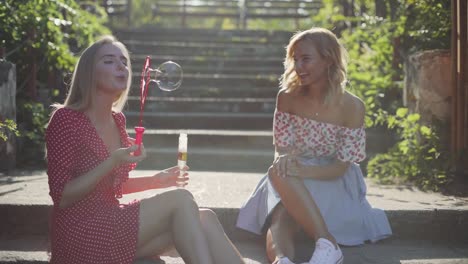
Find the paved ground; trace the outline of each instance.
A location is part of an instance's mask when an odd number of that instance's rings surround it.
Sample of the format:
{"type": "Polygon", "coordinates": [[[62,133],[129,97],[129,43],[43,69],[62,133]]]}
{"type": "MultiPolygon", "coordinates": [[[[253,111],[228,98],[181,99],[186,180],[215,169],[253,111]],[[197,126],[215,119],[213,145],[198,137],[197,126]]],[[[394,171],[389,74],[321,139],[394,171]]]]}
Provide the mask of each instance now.
{"type": "MultiPolygon", "coordinates": [[[[394,264],[398,263],[413,264],[455,264],[468,263],[468,244],[445,242],[427,239],[423,240],[410,240],[396,236],[375,244],[369,244],[359,247],[351,247],[343,248],[346,264],[371,263],[394,264]]],[[[227,210],[239,208],[249,195],[258,181],[264,175],[256,173],[209,172],[194,171],[190,173],[191,180],[187,189],[193,193],[200,206],[227,210]]],[[[468,211],[468,198],[450,196],[429,192],[422,192],[411,186],[382,186],[367,179],[368,191],[368,198],[372,206],[395,212],[409,211],[432,212],[440,213],[446,210],[464,212],[468,211]]],[[[15,175],[0,175],[0,205],[50,205],[51,201],[48,192],[47,177],[44,171],[20,172],[15,175]]],[[[43,236],[31,237],[5,237],[0,234],[0,263],[47,263],[47,238],[43,236]]],[[[247,263],[252,264],[266,263],[262,240],[239,240],[235,241],[247,263]]],[[[307,260],[312,252],[311,244],[304,243],[298,246],[298,262],[307,260]]],[[[123,202],[151,196],[160,191],[153,190],[123,197],[123,202]]],[[[157,171],[136,170],[132,175],[137,176],[152,175],[157,171]]],[[[169,264],[176,264],[183,263],[181,259],[165,256],[164,260],[169,264]]],[[[420,221],[422,218],[406,219],[402,221],[420,221]]],[[[430,214],[421,214],[425,217],[430,214]]],[[[432,229],[428,233],[436,231],[432,229]]]]}
{"type": "MultiPolygon", "coordinates": [[[[255,173],[209,172],[192,171],[190,175],[190,182],[187,187],[194,195],[200,206],[222,208],[239,208],[250,194],[263,174],[255,173]]],[[[468,210],[468,197],[446,196],[438,193],[428,192],[423,192],[411,186],[379,185],[367,179],[368,192],[367,197],[372,206],[388,210],[441,210],[445,209],[468,210]]],[[[4,176],[0,177],[0,204],[52,204],[51,200],[48,194],[47,174],[43,171],[33,171],[31,172],[23,172],[18,175],[4,176]]],[[[123,202],[151,196],[161,190],[152,190],[125,196],[123,202]]],[[[157,172],[148,170],[135,170],[131,176],[140,176],[151,175],[157,172]]]]}
{"type": "MultiPolygon", "coordinates": [[[[368,244],[358,247],[350,247],[342,248],[345,258],[345,264],[424,264],[468,264],[468,246],[458,245],[451,245],[436,243],[428,241],[413,241],[389,239],[375,244],[368,244]]],[[[30,239],[26,241],[22,240],[4,242],[0,241],[0,263],[33,263],[40,264],[47,263],[48,255],[45,249],[48,243],[42,237],[34,241],[30,239]],[[23,245],[18,249],[18,244],[23,245]]],[[[260,264],[267,263],[262,244],[258,243],[241,241],[234,242],[243,256],[247,264],[260,264]]],[[[300,245],[297,247],[298,253],[297,262],[300,263],[308,260],[313,250],[305,245],[300,245]]],[[[164,256],[163,257],[167,264],[180,264],[184,263],[181,258],[164,256]]]]}

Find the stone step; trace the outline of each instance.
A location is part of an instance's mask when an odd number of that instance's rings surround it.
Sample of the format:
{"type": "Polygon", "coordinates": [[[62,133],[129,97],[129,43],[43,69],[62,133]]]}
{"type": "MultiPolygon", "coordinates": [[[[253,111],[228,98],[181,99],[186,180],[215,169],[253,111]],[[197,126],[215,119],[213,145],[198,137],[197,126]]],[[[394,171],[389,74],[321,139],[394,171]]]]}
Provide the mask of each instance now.
{"type": "MultiPolygon", "coordinates": [[[[273,119],[270,113],[249,113],[211,112],[150,112],[146,108],[143,117],[143,126],[148,127],[152,127],[166,129],[212,129],[235,130],[268,130],[271,126],[273,119]]],[[[130,111],[125,111],[128,123],[134,126],[139,123],[139,112],[128,110],[130,111]]]]}
{"type": "MultiPolygon", "coordinates": [[[[273,113],[276,103],[274,98],[241,98],[207,97],[189,97],[167,96],[163,97],[159,96],[150,96],[146,98],[144,107],[146,111],[153,112],[231,112],[235,113],[242,112],[267,113],[273,113]]],[[[140,96],[129,96],[127,103],[127,109],[131,109],[140,110],[140,96]]]]}
{"type": "MultiPolygon", "coordinates": [[[[218,148],[226,150],[236,150],[240,151],[245,150],[250,150],[273,151],[273,135],[271,131],[257,131],[235,130],[203,130],[191,129],[187,130],[169,129],[152,129],[150,128],[145,130],[144,135],[144,141],[146,146],[150,146],[154,148],[176,148],[177,146],[179,134],[184,131],[188,136],[188,145],[189,149],[196,148],[218,148]]],[[[133,137],[135,133],[132,127],[127,127],[127,133],[133,137]]]]}
{"type": "MultiPolygon", "coordinates": [[[[392,264],[402,263],[403,264],[464,264],[468,263],[468,250],[465,244],[449,244],[431,241],[417,240],[388,239],[374,244],[368,244],[357,247],[341,247],[344,257],[345,264],[363,264],[367,263],[392,264]]],[[[49,258],[48,254],[49,250],[48,241],[45,237],[21,237],[19,238],[9,238],[0,240],[0,264],[25,263],[32,264],[44,264],[49,263],[49,258]]],[[[263,241],[233,241],[236,247],[243,257],[246,264],[257,264],[268,263],[265,253],[263,241]]],[[[309,243],[301,243],[296,246],[296,256],[295,261],[300,264],[304,261],[308,261],[312,253],[313,244],[309,243]]],[[[160,257],[168,264],[184,264],[183,260],[179,257],[171,254],[160,257]]]]}
{"type": "Polygon", "coordinates": [[[131,53],[148,54],[164,54],[191,55],[195,54],[198,56],[224,56],[228,57],[235,56],[262,56],[266,55],[273,56],[282,56],[284,53],[284,46],[288,43],[286,42],[282,45],[268,43],[256,44],[247,43],[243,44],[231,43],[214,43],[207,41],[201,42],[159,41],[128,40],[124,43],[131,52],[131,53]]]}
{"type": "MultiPolygon", "coordinates": [[[[212,171],[227,170],[239,172],[262,172],[272,163],[274,155],[274,151],[250,150],[223,150],[215,147],[213,148],[190,148],[188,156],[188,164],[192,169],[199,170],[212,171]]],[[[166,168],[168,164],[174,167],[177,163],[177,144],[173,147],[169,148],[155,148],[151,147],[146,149],[147,153],[147,158],[138,165],[140,169],[162,169],[166,168]]]]}
{"type": "MultiPolygon", "coordinates": [[[[201,74],[192,74],[188,73],[183,75],[182,85],[181,88],[186,87],[201,87],[206,86],[225,87],[229,89],[233,89],[237,90],[239,86],[240,87],[262,87],[269,88],[273,89],[277,91],[279,86],[279,76],[272,74],[201,74]]],[[[133,76],[132,84],[140,84],[141,72],[133,72],[133,76]]]]}
{"type": "MultiPolygon", "coordinates": [[[[188,163],[192,170],[215,171],[263,172],[272,162],[274,155],[274,148],[272,142],[272,135],[271,131],[247,131],[225,130],[196,130],[192,129],[183,131],[188,134],[188,163]]],[[[143,140],[147,151],[147,159],[139,164],[139,169],[162,169],[166,168],[168,164],[176,164],[177,160],[177,147],[179,134],[182,130],[154,129],[146,129],[143,140]]],[[[134,129],[130,128],[127,131],[131,137],[135,137],[134,129]]]]}
{"type": "MultiPolygon", "coordinates": [[[[391,224],[395,239],[415,239],[435,242],[454,243],[468,243],[468,230],[465,225],[468,220],[468,198],[445,196],[438,193],[422,192],[411,186],[396,185],[379,185],[367,179],[367,196],[371,206],[385,210],[391,224]]],[[[33,172],[23,172],[18,176],[9,175],[1,177],[0,192],[0,216],[0,223],[1,237],[37,236],[44,236],[48,233],[49,218],[51,207],[51,200],[48,194],[47,176],[43,170],[33,172]]],[[[250,194],[264,173],[217,172],[197,171],[190,170],[190,182],[186,189],[192,192],[199,206],[213,209],[217,214],[227,234],[235,241],[257,241],[259,237],[250,233],[236,229],[235,224],[240,207],[250,194]]],[[[122,202],[129,202],[135,199],[141,199],[152,196],[165,190],[150,190],[143,192],[127,195],[122,198],[122,202]]],[[[158,172],[153,170],[136,170],[131,173],[132,177],[148,176],[158,172]]],[[[308,241],[304,236],[300,236],[301,241],[308,241]]]]}
{"type": "MultiPolygon", "coordinates": [[[[203,97],[229,98],[276,98],[279,89],[278,85],[263,87],[248,85],[243,86],[231,85],[232,82],[221,83],[220,85],[203,85],[202,83],[195,85],[188,83],[184,79],[180,87],[173,91],[166,91],[162,90],[153,82],[150,83],[148,87],[147,97],[194,97],[199,98],[203,97]]],[[[135,96],[140,97],[140,79],[134,78],[133,83],[128,94],[131,96],[135,96]]]]}
{"type": "MultiPolygon", "coordinates": [[[[263,68],[268,69],[277,67],[282,69],[283,65],[282,62],[284,58],[283,53],[279,56],[244,56],[220,57],[200,56],[196,54],[191,54],[188,56],[182,56],[177,53],[163,54],[156,50],[150,53],[134,53],[131,57],[133,67],[139,66],[133,70],[141,71],[141,69],[147,56],[151,57],[152,66],[158,66],[162,63],[168,61],[173,61],[181,65],[184,70],[187,67],[195,68],[198,66],[209,67],[207,66],[233,68],[245,68],[256,72],[260,72],[264,71],[263,68]]],[[[186,72],[192,72],[191,70],[186,72]]]]}
{"type": "MultiPolygon", "coordinates": [[[[265,62],[251,61],[251,63],[247,62],[243,63],[235,62],[237,63],[226,63],[222,60],[205,62],[182,60],[169,59],[179,64],[185,74],[212,74],[235,75],[246,75],[254,73],[261,75],[273,74],[274,75],[281,76],[284,70],[281,62],[279,61],[273,63],[265,62]],[[249,64],[244,66],[243,64],[249,64]]],[[[133,72],[141,72],[145,60],[140,60],[136,61],[132,61],[132,68],[133,72]]],[[[169,60],[152,60],[152,65],[156,67],[169,60]]]]}
{"type": "Polygon", "coordinates": [[[295,32],[283,31],[249,30],[229,30],[185,28],[173,28],[169,29],[152,26],[151,27],[129,28],[114,28],[113,33],[118,39],[124,43],[131,40],[148,41],[157,41],[167,40],[183,42],[233,43],[238,44],[247,43],[258,43],[271,44],[276,43],[279,45],[285,45],[293,34],[295,32]]]}

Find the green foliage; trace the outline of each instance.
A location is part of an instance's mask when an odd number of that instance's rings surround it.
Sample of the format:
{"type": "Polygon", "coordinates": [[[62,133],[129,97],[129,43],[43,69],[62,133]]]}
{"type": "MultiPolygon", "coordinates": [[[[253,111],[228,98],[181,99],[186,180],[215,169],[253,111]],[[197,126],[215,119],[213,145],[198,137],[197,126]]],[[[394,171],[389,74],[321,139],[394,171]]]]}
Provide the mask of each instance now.
{"type": "MultiPolygon", "coordinates": [[[[333,0],[323,0],[323,7],[319,13],[313,20],[313,25],[334,29],[341,39],[349,54],[350,60],[348,71],[348,76],[351,85],[349,89],[365,101],[367,108],[367,114],[366,123],[368,127],[373,126],[378,115],[394,112],[402,104],[398,99],[402,97],[403,63],[404,58],[413,52],[438,48],[447,48],[450,41],[450,0],[438,0],[418,1],[414,0],[400,1],[393,0],[397,3],[390,12],[395,15],[386,17],[379,17],[375,15],[375,6],[374,1],[358,1],[361,6],[355,6],[356,10],[363,7],[366,12],[350,17],[343,16],[339,1],[333,0]],[[349,26],[352,21],[354,26],[349,26]]],[[[386,1],[387,9],[391,8],[390,1],[386,1]]]]}
{"type": "Polygon", "coordinates": [[[367,113],[366,124],[369,127],[375,125],[374,121],[380,113],[394,110],[401,103],[394,98],[399,95],[400,83],[394,82],[393,77],[399,69],[392,68],[393,48],[391,44],[393,36],[390,26],[382,21],[377,19],[373,19],[369,17],[361,27],[357,28],[352,32],[348,31],[342,32],[342,40],[348,51],[350,59],[348,70],[348,77],[350,81],[349,90],[364,100],[366,104],[367,113]]]}
{"type": "MultiPolygon", "coordinates": [[[[132,27],[151,26],[155,26],[169,28],[173,28],[182,27],[182,16],[165,17],[155,16],[154,17],[152,9],[157,3],[153,0],[133,0],[131,12],[132,22],[132,27]]],[[[186,19],[186,26],[192,28],[205,28],[228,29],[235,29],[237,26],[237,20],[229,17],[196,17],[188,16],[186,19]]],[[[224,14],[233,11],[221,8],[214,8],[209,12],[224,14]]],[[[167,11],[174,11],[174,9],[166,10],[167,11]]],[[[163,10],[164,6],[159,8],[163,10]]],[[[186,11],[190,13],[190,10],[186,11]]]]}
{"type": "Polygon", "coordinates": [[[15,136],[19,136],[19,132],[18,132],[16,123],[12,120],[11,119],[7,119],[3,121],[0,120],[0,139],[7,142],[8,136],[11,133],[17,135],[15,136]]]}
{"type": "MultiPolygon", "coordinates": [[[[156,6],[158,1],[150,0],[132,0],[132,8],[131,12],[132,22],[132,26],[136,27],[145,26],[154,26],[168,28],[173,28],[182,27],[182,16],[168,16],[162,17],[153,15],[152,8],[156,6]]],[[[209,17],[187,16],[186,19],[186,27],[191,28],[205,28],[229,30],[234,29],[238,29],[242,27],[242,25],[238,17],[229,16],[238,12],[237,6],[232,6],[230,7],[214,7],[209,10],[210,13],[217,14],[231,14],[224,17],[220,16],[216,17],[209,17]]],[[[297,30],[295,20],[293,19],[259,19],[247,18],[247,28],[254,30],[288,30],[293,31],[297,30]]],[[[181,8],[177,9],[164,7],[157,7],[161,10],[170,11],[181,10],[181,8]]],[[[204,1],[202,0],[198,4],[202,7],[204,1]]],[[[196,8],[196,12],[200,12],[201,8],[196,8]]],[[[195,11],[188,8],[187,12],[195,11]]],[[[265,11],[269,8],[265,6],[265,11]]]]}
{"type": "Polygon", "coordinates": [[[23,166],[40,166],[44,165],[44,159],[45,141],[44,143],[46,125],[49,118],[49,112],[42,103],[21,102],[17,110],[17,118],[23,120],[21,125],[22,135],[19,139],[19,147],[22,151],[17,157],[17,162],[23,166]]]}
{"type": "Polygon", "coordinates": [[[438,49],[450,49],[451,19],[451,6],[449,0],[407,0],[405,6],[405,10],[401,11],[406,18],[404,25],[400,25],[405,28],[404,34],[406,35],[402,43],[403,50],[408,54],[421,50],[438,49]]]}
{"type": "Polygon", "coordinates": [[[105,18],[98,18],[92,14],[80,8],[76,1],[66,0],[35,0],[29,1],[19,0],[4,0],[0,7],[1,41],[0,45],[6,48],[6,59],[16,64],[18,80],[24,80],[17,88],[21,96],[26,82],[30,76],[30,66],[33,61],[39,65],[38,83],[45,83],[48,72],[54,69],[62,71],[71,71],[76,61],[75,54],[83,49],[99,35],[111,33],[102,24],[106,21],[105,18]]]}
{"type": "Polygon", "coordinates": [[[440,138],[441,132],[438,126],[428,127],[420,125],[418,114],[408,114],[407,109],[402,108],[402,90],[404,58],[417,51],[448,48],[450,41],[450,0],[396,0],[384,1],[388,16],[382,17],[376,16],[375,1],[357,1],[354,9],[360,11],[349,18],[343,15],[341,1],[331,0],[324,0],[322,9],[313,20],[313,25],[333,29],[339,36],[348,51],[350,60],[348,71],[350,83],[349,89],[366,102],[366,126],[386,126],[398,135],[398,142],[388,152],[379,154],[368,162],[368,175],[384,182],[413,182],[425,189],[436,189],[451,180],[452,175],[448,173],[451,162],[447,151],[443,146],[444,139],[440,138]]]}
{"type": "Polygon", "coordinates": [[[132,26],[136,27],[140,27],[146,25],[155,25],[159,22],[155,17],[154,19],[152,11],[151,9],[154,4],[155,0],[132,0],[131,16],[132,18],[132,26]]]}
{"type": "Polygon", "coordinates": [[[77,59],[76,55],[99,36],[111,32],[103,24],[107,21],[107,17],[100,7],[90,1],[54,0],[3,0],[0,9],[0,46],[6,49],[6,60],[16,64],[17,76],[17,97],[18,114],[17,119],[18,129],[24,137],[19,138],[18,165],[23,165],[37,162],[41,165],[44,151],[44,128],[48,120],[48,111],[42,104],[38,103],[38,95],[30,93],[28,84],[33,76],[37,76],[35,89],[45,91],[56,98],[40,98],[46,102],[55,101],[64,97],[66,92],[63,83],[66,74],[71,72],[77,59]],[[58,73],[62,81],[50,82],[50,73],[58,73]],[[36,64],[36,75],[31,74],[33,64],[36,64]]]}
{"type": "Polygon", "coordinates": [[[369,176],[377,179],[383,183],[400,183],[411,182],[415,183],[423,189],[438,190],[443,185],[448,183],[452,180],[450,172],[450,159],[449,150],[441,144],[440,131],[436,131],[427,126],[421,125],[419,121],[420,115],[415,113],[410,114],[407,108],[398,108],[395,115],[388,115],[386,120],[381,120],[386,122],[389,129],[396,129],[401,140],[386,153],[377,154],[374,158],[370,160],[367,167],[369,176]]]}

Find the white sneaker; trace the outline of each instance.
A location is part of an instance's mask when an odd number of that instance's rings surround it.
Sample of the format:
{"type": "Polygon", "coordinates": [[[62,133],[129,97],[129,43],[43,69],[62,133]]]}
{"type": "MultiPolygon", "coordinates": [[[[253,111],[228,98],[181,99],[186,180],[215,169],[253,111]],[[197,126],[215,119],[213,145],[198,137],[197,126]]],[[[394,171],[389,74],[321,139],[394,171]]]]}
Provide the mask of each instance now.
{"type": "Polygon", "coordinates": [[[339,247],[335,248],[335,245],[330,241],[326,239],[322,238],[321,238],[317,240],[316,244],[315,249],[311,258],[309,261],[309,264],[342,264],[343,262],[343,255],[339,247]]]}

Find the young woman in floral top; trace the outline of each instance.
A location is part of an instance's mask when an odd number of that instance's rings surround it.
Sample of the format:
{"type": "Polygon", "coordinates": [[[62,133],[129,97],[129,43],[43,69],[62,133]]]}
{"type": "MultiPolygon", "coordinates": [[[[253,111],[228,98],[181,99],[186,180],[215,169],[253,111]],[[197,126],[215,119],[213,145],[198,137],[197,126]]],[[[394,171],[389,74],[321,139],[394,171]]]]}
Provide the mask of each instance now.
{"type": "Polygon", "coordinates": [[[359,98],[345,90],[346,76],[346,52],[333,33],[323,28],[314,28],[295,34],[288,44],[284,63],[285,71],[281,79],[281,89],[278,94],[276,110],[274,116],[274,141],[276,152],[275,159],[267,174],[260,182],[248,200],[241,209],[236,226],[258,234],[266,231],[266,241],[267,255],[271,262],[283,264],[292,262],[295,256],[293,237],[300,228],[315,241],[315,248],[312,256],[308,263],[314,264],[343,263],[343,255],[338,245],[358,245],[368,241],[376,241],[390,235],[391,231],[386,215],[382,210],[371,208],[366,199],[366,188],[362,173],[357,163],[365,158],[364,104],[359,98]]]}

